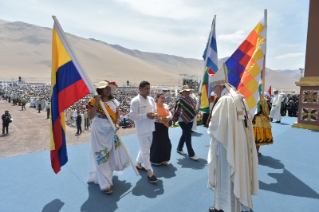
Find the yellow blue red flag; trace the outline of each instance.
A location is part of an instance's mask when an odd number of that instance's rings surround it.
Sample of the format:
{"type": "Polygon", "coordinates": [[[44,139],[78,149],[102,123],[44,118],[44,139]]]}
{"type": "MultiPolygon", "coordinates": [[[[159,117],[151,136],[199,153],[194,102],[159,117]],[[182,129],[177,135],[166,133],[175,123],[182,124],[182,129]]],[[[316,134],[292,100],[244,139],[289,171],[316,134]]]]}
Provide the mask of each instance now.
{"type": "Polygon", "coordinates": [[[51,107],[50,114],[51,112],[50,129],[51,130],[50,137],[50,143],[51,165],[56,174],[60,171],[62,166],[66,164],[68,160],[65,135],[66,135],[65,120],[64,111],[80,99],[90,93],[94,93],[94,91],[89,80],[86,76],[75,56],[60,25],[54,16],[54,24],[52,42],[52,61],[51,84],[51,107]]]}

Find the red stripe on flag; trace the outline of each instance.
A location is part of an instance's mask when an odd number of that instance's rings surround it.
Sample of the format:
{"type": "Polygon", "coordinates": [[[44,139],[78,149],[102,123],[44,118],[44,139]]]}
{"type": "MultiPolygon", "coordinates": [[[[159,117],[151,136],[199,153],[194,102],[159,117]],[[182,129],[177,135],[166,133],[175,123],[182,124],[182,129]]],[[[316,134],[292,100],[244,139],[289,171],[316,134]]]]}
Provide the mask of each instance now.
{"type": "Polygon", "coordinates": [[[58,97],[59,102],[58,104],[59,109],[59,113],[63,112],[64,110],[68,108],[80,99],[86,96],[86,95],[90,93],[83,79],[81,79],[59,92],[58,97]]]}
{"type": "Polygon", "coordinates": [[[271,85],[268,90],[269,95],[271,95],[271,85]]]}
{"type": "Polygon", "coordinates": [[[208,96],[208,92],[209,86],[207,82],[205,85],[205,87],[207,96],[208,96]]]}
{"type": "Polygon", "coordinates": [[[61,169],[59,158],[59,156],[58,152],[62,144],[62,129],[60,121],[61,121],[60,117],[59,116],[53,126],[53,137],[55,145],[55,150],[52,150],[51,153],[51,165],[55,173],[58,173],[61,169]]]}
{"type": "Polygon", "coordinates": [[[208,74],[213,77],[215,74],[215,73],[210,67],[208,70],[208,74]]]}

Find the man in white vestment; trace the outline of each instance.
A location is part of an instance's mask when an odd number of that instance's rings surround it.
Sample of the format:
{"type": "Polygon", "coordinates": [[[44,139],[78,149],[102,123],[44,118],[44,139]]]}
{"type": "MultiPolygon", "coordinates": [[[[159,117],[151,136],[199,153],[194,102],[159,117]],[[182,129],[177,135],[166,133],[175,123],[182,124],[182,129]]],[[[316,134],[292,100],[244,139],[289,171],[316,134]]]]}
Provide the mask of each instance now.
{"type": "Polygon", "coordinates": [[[278,120],[274,123],[281,123],[281,114],[280,112],[281,110],[282,96],[278,94],[278,90],[275,90],[274,93],[275,94],[272,100],[272,107],[270,113],[270,117],[272,120],[274,119],[278,120]]]}
{"type": "Polygon", "coordinates": [[[219,97],[212,110],[208,128],[208,133],[211,138],[210,146],[208,156],[208,187],[214,191],[213,207],[209,207],[209,211],[240,212],[243,210],[249,211],[253,208],[252,195],[259,194],[259,186],[257,169],[258,163],[256,148],[254,138],[252,122],[252,117],[244,97],[233,87],[228,82],[226,65],[224,64],[214,76],[210,78],[215,94],[219,97]]]}
{"type": "Polygon", "coordinates": [[[138,137],[140,147],[139,152],[137,158],[137,164],[136,168],[140,171],[147,172],[148,176],[148,180],[152,183],[154,183],[158,181],[151,169],[150,156],[150,149],[152,142],[153,135],[153,131],[155,131],[155,120],[158,117],[156,104],[153,98],[149,96],[150,92],[150,83],[146,81],[142,81],[139,86],[139,94],[131,100],[129,119],[134,120],[136,128],[136,133],[138,137]],[[140,164],[144,163],[145,168],[140,164]]]}

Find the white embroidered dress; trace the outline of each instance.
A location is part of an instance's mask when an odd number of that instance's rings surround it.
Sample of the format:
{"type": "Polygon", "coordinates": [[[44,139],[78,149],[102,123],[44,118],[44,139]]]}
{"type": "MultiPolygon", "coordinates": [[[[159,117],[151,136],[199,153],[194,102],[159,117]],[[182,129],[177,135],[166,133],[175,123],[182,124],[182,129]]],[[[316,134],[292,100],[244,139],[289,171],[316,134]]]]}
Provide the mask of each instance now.
{"type": "MultiPolygon", "coordinates": [[[[130,165],[129,160],[123,148],[118,140],[114,136],[114,131],[108,119],[103,118],[98,112],[94,118],[93,117],[91,128],[91,137],[90,160],[90,165],[89,172],[88,183],[95,182],[93,183],[99,184],[101,190],[104,190],[108,188],[113,185],[112,180],[114,171],[121,172],[130,165]]],[[[116,113],[116,109],[119,105],[119,102],[114,99],[103,103],[106,104],[116,113]]]]}

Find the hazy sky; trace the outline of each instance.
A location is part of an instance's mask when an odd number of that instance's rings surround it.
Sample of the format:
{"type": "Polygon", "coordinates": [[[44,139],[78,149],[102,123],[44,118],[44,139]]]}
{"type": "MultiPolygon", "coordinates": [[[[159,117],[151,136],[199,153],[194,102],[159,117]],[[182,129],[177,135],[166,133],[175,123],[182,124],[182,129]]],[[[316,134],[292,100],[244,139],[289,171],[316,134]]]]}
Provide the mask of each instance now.
{"type": "Polygon", "coordinates": [[[309,0],[156,0],[62,0],[0,0],[0,19],[11,21],[21,21],[32,24],[52,28],[53,24],[52,15],[56,15],[65,32],[88,38],[93,38],[104,41],[110,44],[118,44],[127,48],[150,52],[162,53],[190,58],[200,59],[203,53],[214,15],[217,14],[216,30],[218,54],[219,58],[230,56],[245,39],[263,17],[264,9],[268,10],[268,20],[266,66],[272,69],[296,69],[304,67],[309,5],[309,0]]]}

